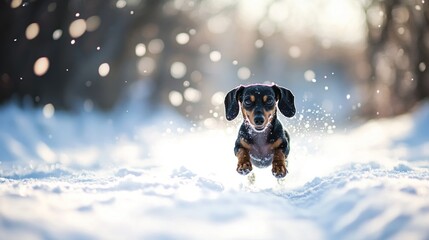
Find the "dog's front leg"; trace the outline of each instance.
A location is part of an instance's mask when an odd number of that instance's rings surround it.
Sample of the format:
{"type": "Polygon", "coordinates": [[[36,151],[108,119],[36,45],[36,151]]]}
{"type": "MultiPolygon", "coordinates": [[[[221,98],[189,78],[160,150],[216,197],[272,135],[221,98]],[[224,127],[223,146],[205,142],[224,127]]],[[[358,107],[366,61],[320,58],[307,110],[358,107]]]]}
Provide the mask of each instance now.
{"type": "Polygon", "coordinates": [[[243,148],[239,148],[236,155],[238,159],[237,170],[238,173],[244,175],[246,175],[252,171],[252,165],[250,161],[250,157],[249,152],[247,149],[243,148]]]}
{"type": "Polygon", "coordinates": [[[286,159],[287,157],[280,148],[279,148],[274,151],[274,153],[272,165],[272,174],[277,178],[284,178],[288,172],[287,169],[287,161],[286,159]]]}

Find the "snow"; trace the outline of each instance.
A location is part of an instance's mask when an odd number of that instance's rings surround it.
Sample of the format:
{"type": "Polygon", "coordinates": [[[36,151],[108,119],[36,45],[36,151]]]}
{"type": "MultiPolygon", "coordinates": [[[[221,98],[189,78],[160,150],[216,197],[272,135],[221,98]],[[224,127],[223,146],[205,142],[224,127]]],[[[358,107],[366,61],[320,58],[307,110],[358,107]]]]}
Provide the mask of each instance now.
{"type": "MultiPolygon", "coordinates": [[[[0,113],[0,239],[429,239],[429,137],[429,104],[425,103],[409,114],[390,119],[375,120],[356,126],[337,127],[333,134],[323,134],[306,129],[303,123],[294,127],[300,119],[283,120],[291,135],[291,153],[289,159],[289,173],[284,180],[278,181],[271,175],[270,169],[254,169],[254,181],[235,172],[236,164],[233,147],[239,122],[230,129],[199,130],[167,108],[163,108],[151,116],[146,112],[137,113],[138,106],[130,104],[117,109],[112,113],[85,112],[72,114],[56,110],[50,118],[44,117],[42,109],[22,109],[12,104],[1,107],[0,113]]],[[[318,126],[315,119],[309,119],[310,126],[318,126]]]]}

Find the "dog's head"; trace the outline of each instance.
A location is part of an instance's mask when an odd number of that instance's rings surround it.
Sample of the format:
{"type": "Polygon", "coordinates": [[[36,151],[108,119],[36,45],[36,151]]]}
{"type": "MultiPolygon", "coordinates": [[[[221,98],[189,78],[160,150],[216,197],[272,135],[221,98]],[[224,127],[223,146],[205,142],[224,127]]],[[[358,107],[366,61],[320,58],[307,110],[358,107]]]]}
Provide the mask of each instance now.
{"type": "Polygon", "coordinates": [[[287,117],[293,117],[295,114],[294,95],[288,89],[274,85],[270,85],[254,84],[256,85],[240,86],[231,90],[226,96],[224,101],[226,113],[226,120],[232,120],[236,118],[239,112],[239,105],[241,105],[242,112],[244,117],[257,131],[261,131],[266,128],[271,121],[272,117],[276,114],[276,103],[281,113],[287,117]]]}

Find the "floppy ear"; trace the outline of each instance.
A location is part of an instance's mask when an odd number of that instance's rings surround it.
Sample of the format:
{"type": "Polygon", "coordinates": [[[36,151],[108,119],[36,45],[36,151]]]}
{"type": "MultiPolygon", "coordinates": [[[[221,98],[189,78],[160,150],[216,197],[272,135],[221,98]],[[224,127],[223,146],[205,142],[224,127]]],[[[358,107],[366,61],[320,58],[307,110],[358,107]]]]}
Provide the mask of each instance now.
{"type": "Polygon", "coordinates": [[[294,96],[291,92],[291,91],[285,88],[277,86],[278,85],[273,85],[272,87],[276,95],[276,97],[278,101],[278,107],[281,113],[285,116],[290,118],[294,116],[296,111],[294,103],[294,96]]]}
{"type": "Polygon", "coordinates": [[[226,96],[224,102],[225,105],[226,119],[230,121],[236,118],[239,112],[239,106],[238,102],[244,88],[244,86],[240,86],[236,88],[231,90],[226,96]]]}

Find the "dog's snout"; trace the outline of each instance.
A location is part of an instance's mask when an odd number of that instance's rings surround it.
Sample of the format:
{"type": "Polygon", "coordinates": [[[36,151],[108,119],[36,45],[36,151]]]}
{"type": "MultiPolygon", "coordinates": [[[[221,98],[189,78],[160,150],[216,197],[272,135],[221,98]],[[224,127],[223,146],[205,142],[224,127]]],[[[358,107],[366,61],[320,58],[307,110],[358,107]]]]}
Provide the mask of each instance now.
{"type": "Polygon", "coordinates": [[[262,115],[258,115],[254,117],[254,123],[257,125],[263,125],[265,119],[264,118],[262,115]]]}

